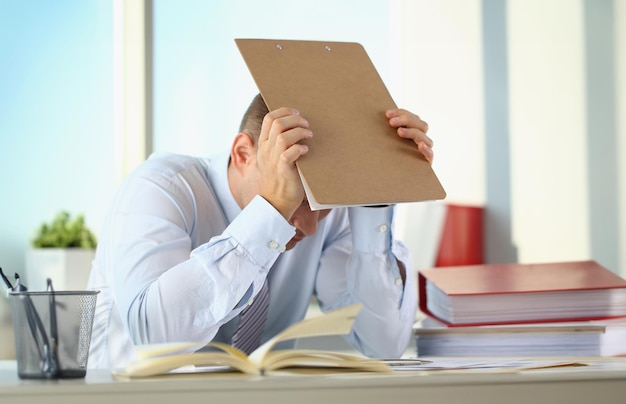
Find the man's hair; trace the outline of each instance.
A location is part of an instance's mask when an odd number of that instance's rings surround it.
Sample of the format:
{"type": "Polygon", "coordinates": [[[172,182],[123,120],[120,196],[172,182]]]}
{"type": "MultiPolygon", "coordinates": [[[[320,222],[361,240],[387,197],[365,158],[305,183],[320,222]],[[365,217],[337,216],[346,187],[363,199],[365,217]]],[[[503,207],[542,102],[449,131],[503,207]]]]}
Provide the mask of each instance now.
{"type": "Polygon", "coordinates": [[[264,117],[269,111],[269,110],[260,94],[257,94],[251,102],[242,119],[240,126],[239,131],[248,134],[256,144],[259,138],[262,124],[264,117]]]}

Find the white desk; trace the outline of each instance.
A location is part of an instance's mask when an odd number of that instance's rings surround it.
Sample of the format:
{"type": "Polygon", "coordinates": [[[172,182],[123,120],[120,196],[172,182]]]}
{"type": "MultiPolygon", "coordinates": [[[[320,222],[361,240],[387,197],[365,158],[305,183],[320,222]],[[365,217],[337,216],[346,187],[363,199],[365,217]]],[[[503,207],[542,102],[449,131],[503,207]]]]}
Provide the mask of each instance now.
{"type": "Polygon", "coordinates": [[[0,404],[45,403],[86,404],[113,403],[166,404],[201,403],[272,403],[285,402],[325,404],[336,403],[388,403],[392,402],[485,404],[494,403],[518,404],[555,403],[580,404],[626,403],[626,358],[608,368],[597,369],[582,367],[508,373],[474,373],[456,374],[434,373],[398,373],[391,375],[363,374],[359,375],[289,376],[248,377],[242,376],[191,376],[125,381],[114,381],[109,372],[90,371],[85,379],[46,381],[19,380],[14,361],[0,361],[0,404]]]}

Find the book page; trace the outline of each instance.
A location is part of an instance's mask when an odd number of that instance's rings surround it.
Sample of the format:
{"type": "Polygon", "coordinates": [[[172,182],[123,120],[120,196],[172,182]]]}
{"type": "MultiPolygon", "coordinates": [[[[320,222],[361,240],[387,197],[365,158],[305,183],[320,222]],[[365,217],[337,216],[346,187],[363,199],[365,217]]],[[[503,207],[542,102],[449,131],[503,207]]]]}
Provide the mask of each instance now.
{"type": "Polygon", "coordinates": [[[113,372],[115,376],[130,377],[146,377],[166,374],[171,371],[186,366],[193,366],[197,367],[206,366],[227,366],[247,374],[257,374],[258,370],[253,364],[248,361],[246,357],[239,352],[231,352],[231,350],[239,351],[227,345],[222,344],[226,352],[200,352],[153,357],[145,358],[141,360],[130,362],[124,369],[113,372]]]}
{"type": "Polygon", "coordinates": [[[262,345],[249,355],[249,359],[261,369],[263,360],[269,351],[279,342],[298,338],[335,335],[343,335],[349,333],[356,317],[362,306],[361,304],[357,304],[334,310],[320,316],[308,318],[289,327],[262,345]]]}
{"type": "Polygon", "coordinates": [[[263,361],[263,371],[268,371],[292,367],[332,367],[365,371],[373,371],[378,372],[389,373],[393,370],[384,362],[376,359],[370,359],[361,355],[331,351],[290,349],[291,350],[280,350],[268,352],[263,361]]]}

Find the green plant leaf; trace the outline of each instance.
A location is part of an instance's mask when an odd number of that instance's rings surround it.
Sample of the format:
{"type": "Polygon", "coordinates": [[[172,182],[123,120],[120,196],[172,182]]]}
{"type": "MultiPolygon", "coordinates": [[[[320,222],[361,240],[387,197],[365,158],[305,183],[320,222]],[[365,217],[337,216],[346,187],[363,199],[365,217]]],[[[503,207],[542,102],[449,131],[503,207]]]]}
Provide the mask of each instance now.
{"type": "Polygon", "coordinates": [[[55,216],[51,223],[43,223],[32,240],[32,245],[37,248],[79,248],[92,249],[97,246],[97,241],[95,236],[86,225],[84,215],[78,214],[74,220],[67,211],[62,211],[55,216]]]}

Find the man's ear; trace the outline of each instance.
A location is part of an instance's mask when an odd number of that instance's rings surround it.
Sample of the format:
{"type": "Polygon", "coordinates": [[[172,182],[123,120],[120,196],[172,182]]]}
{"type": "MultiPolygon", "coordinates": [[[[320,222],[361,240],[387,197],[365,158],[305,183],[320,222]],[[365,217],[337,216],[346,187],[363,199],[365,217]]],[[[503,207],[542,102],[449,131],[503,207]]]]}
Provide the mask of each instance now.
{"type": "Polygon", "coordinates": [[[231,165],[241,174],[250,164],[255,164],[256,158],[256,148],[253,140],[248,134],[241,132],[236,135],[236,136],[233,142],[230,154],[231,165]]]}

